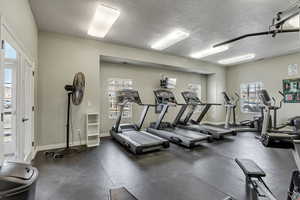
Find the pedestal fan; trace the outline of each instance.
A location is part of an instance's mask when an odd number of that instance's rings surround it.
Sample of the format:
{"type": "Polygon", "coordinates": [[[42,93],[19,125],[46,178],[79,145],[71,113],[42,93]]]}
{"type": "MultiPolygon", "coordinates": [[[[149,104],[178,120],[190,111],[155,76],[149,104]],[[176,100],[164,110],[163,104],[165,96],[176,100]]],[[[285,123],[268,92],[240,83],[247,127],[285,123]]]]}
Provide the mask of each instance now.
{"type": "Polygon", "coordinates": [[[73,85],[65,85],[64,88],[67,92],[68,103],[67,108],[67,113],[66,134],[66,146],[64,149],[56,151],[50,151],[45,153],[46,156],[49,156],[55,159],[58,158],[63,158],[65,155],[74,153],[80,151],[76,148],[71,148],[70,145],[70,128],[71,102],[72,100],[73,105],[77,106],[81,104],[84,96],[85,84],[85,77],[83,73],[79,72],[75,74],[73,81],[73,85]]]}

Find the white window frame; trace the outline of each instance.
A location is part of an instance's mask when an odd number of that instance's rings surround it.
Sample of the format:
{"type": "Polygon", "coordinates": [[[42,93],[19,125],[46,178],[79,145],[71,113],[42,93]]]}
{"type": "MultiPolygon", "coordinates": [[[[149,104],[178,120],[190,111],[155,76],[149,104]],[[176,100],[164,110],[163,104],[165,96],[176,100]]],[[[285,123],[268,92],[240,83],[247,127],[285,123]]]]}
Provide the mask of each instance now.
{"type": "Polygon", "coordinates": [[[253,82],[241,83],[240,86],[240,109],[242,113],[251,113],[255,114],[260,112],[259,106],[260,104],[260,100],[258,94],[258,93],[262,88],[263,90],[263,82],[261,81],[255,81],[253,82]],[[250,111],[245,109],[246,106],[251,107],[257,107],[255,108],[256,110],[254,111],[250,111]],[[254,89],[254,91],[249,91],[252,89],[254,89]]]}
{"type": "MultiPolygon", "coordinates": [[[[107,80],[108,86],[108,94],[109,102],[108,115],[109,119],[116,119],[119,112],[119,108],[116,102],[117,101],[116,97],[116,93],[118,90],[125,89],[133,89],[133,80],[131,79],[114,78],[110,78],[107,80]]],[[[131,119],[132,117],[132,104],[130,103],[124,107],[122,118],[127,119],[131,119]]]]}
{"type": "MultiPolygon", "coordinates": [[[[200,100],[202,100],[202,86],[201,84],[191,83],[189,84],[188,85],[188,90],[192,92],[195,92],[200,100]]],[[[202,108],[201,106],[197,106],[194,112],[195,113],[200,113],[202,112],[202,108]]]]}

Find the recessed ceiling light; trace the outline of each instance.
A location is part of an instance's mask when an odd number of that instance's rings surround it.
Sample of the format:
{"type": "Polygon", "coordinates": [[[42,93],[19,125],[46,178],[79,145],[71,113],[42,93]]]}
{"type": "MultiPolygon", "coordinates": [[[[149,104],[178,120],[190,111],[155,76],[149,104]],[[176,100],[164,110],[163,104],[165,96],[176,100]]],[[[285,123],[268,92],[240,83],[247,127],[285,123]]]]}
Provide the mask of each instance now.
{"type": "Polygon", "coordinates": [[[193,58],[198,58],[198,59],[209,56],[211,55],[220,53],[228,50],[230,48],[227,46],[221,46],[219,47],[206,49],[206,50],[201,51],[193,53],[190,56],[193,58]]]}
{"type": "Polygon", "coordinates": [[[161,50],[163,50],[185,39],[189,37],[190,34],[181,30],[177,29],[176,29],[164,37],[153,44],[151,46],[152,49],[161,50]]]}
{"type": "Polygon", "coordinates": [[[119,11],[116,9],[109,7],[105,5],[102,4],[97,7],[96,12],[93,19],[90,27],[88,31],[88,34],[92,36],[97,37],[104,38],[111,28],[112,26],[120,16],[120,11],[119,11]]]}
{"type": "Polygon", "coordinates": [[[217,62],[224,65],[225,65],[237,63],[255,58],[255,54],[246,54],[248,55],[244,55],[230,58],[226,59],[224,59],[217,62]]]}
{"type": "Polygon", "coordinates": [[[288,24],[293,27],[298,28],[299,28],[300,24],[299,20],[300,18],[300,16],[298,15],[295,16],[287,21],[288,24]]]}

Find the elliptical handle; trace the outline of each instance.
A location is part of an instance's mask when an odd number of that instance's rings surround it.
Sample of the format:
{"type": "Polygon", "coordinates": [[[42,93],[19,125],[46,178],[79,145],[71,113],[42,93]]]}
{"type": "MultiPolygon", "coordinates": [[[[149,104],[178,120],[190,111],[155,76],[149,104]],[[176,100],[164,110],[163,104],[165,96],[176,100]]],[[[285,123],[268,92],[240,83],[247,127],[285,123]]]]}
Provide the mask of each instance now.
{"type": "Polygon", "coordinates": [[[273,96],[272,99],[274,103],[274,106],[276,106],[276,100],[273,96]]]}
{"type": "Polygon", "coordinates": [[[282,97],[282,99],[281,99],[279,108],[283,107],[282,106],[283,101],[284,103],[285,96],[283,92],[282,91],[278,91],[278,92],[282,97]]]}
{"type": "Polygon", "coordinates": [[[234,102],[235,105],[237,105],[240,100],[240,95],[236,92],[234,93],[237,98],[234,102]]]}
{"type": "Polygon", "coordinates": [[[278,91],[279,94],[284,97],[284,93],[282,91],[278,91]]]}
{"type": "Polygon", "coordinates": [[[238,99],[240,99],[240,95],[236,92],[234,94],[236,95],[238,99]]]}

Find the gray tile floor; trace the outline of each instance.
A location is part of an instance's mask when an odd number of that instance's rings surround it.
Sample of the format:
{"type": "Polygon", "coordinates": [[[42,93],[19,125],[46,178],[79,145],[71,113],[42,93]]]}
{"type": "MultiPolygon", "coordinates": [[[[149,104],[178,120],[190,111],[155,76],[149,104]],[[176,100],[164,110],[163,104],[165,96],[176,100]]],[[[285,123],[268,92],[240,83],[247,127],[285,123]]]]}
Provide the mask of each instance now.
{"type": "Polygon", "coordinates": [[[37,200],[104,200],[108,199],[108,192],[109,188],[124,186],[130,191],[140,200],[220,200],[230,195],[237,199],[241,200],[245,199],[244,181],[244,177],[241,171],[235,163],[233,158],[250,158],[256,161],[267,173],[266,181],[279,199],[285,199],[286,192],[288,187],[292,170],[296,168],[292,155],[291,150],[273,149],[269,149],[262,146],[254,137],[255,133],[241,133],[236,136],[228,137],[227,139],[218,141],[211,143],[203,143],[203,146],[190,150],[174,145],[169,149],[161,152],[157,152],[140,156],[135,156],[125,150],[110,138],[102,139],[100,147],[83,152],[74,156],[55,161],[45,158],[42,152],[38,154],[34,164],[40,171],[40,178],[38,182],[37,195],[37,200]]]}

